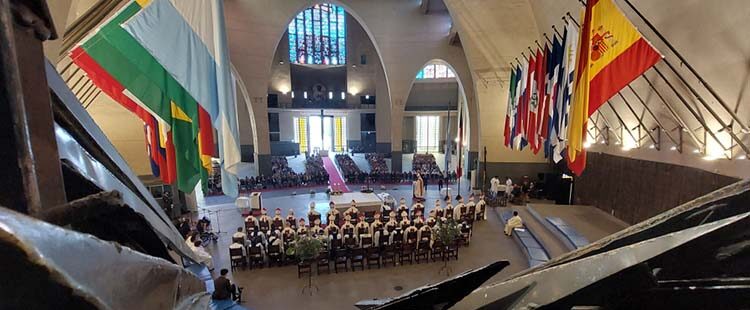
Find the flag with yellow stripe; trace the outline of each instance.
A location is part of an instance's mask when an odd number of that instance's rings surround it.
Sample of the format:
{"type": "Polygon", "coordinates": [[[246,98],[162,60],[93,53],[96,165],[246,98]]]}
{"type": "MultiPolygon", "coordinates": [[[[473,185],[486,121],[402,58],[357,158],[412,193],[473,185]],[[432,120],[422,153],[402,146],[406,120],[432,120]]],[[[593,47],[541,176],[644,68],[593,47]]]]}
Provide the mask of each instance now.
{"type": "Polygon", "coordinates": [[[568,166],[575,175],[580,175],[585,167],[586,154],[583,147],[588,119],[596,110],[619,91],[659,61],[662,55],[650,45],[611,0],[588,0],[583,23],[580,32],[576,76],[574,84],[574,100],[570,112],[570,123],[568,135],[568,166]]]}

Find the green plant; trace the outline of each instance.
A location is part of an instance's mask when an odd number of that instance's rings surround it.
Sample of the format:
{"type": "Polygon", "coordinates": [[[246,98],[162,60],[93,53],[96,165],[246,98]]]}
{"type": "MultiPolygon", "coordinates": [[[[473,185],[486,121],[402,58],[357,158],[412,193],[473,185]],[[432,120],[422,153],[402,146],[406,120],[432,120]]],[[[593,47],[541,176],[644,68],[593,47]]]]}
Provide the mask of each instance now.
{"type": "Polygon", "coordinates": [[[435,239],[445,245],[449,245],[454,243],[460,236],[461,232],[457,224],[453,219],[450,219],[446,221],[440,221],[435,235],[435,239]]]}
{"type": "Polygon", "coordinates": [[[305,236],[300,238],[296,238],[289,248],[286,249],[286,254],[290,256],[295,256],[301,261],[311,260],[317,257],[323,248],[324,247],[323,243],[320,239],[305,236]]]}

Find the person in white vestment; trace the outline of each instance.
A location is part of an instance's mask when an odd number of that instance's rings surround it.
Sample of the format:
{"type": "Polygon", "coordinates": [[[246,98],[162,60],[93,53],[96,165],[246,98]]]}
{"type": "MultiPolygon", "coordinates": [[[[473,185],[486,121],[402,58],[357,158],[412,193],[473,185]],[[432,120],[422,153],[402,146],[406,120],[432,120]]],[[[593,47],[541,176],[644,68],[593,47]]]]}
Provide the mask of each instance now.
{"type": "Polygon", "coordinates": [[[413,197],[418,200],[424,200],[425,192],[424,182],[420,174],[417,174],[417,177],[415,181],[413,181],[413,197]]]}
{"type": "Polygon", "coordinates": [[[519,216],[517,211],[513,211],[513,217],[510,218],[506,223],[504,231],[507,236],[511,236],[512,232],[515,228],[519,228],[523,227],[523,221],[520,216],[519,216]]]}
{"type": "Polygon", "coordinates": [[[193,250],[197,257],[199,263],[206,265],[209,270],[213,270],[214,269],[212,257],[207,251],[203,248],[201,240],[196,240],[193,244],[193,250]]]}
{"type": "Polygon", "coordinates": [[[505,183],[505,195],[507,200],[510,201],[512,197],[513,185],[513,183],[510,177],[507,177],[505,183]]]}
{"type": "Polygon", "coordinates": [[[493,176],[491,180],[490,181],[490,192],[493,198],[496,198],[499,185],[499,180],[497,176],[493,176]]]}

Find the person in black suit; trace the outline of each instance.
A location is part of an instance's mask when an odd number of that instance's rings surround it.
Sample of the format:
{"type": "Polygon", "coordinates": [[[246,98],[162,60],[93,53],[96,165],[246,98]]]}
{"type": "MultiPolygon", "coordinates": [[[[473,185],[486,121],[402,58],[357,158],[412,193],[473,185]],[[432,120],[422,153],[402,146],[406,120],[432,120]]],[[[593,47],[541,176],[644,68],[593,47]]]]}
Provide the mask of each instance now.
{"type": "Polygon", "coordinates": [[[231,298],[234,300],[238,300],[238,294],[235,285],[231,283],[229,279],[225,276],[230,272],[226,269],[221,269],[220,276],[214,279],[214,287],[215,289],[212,295],[212,299],[219,300],[225,300],[231,298]]]}

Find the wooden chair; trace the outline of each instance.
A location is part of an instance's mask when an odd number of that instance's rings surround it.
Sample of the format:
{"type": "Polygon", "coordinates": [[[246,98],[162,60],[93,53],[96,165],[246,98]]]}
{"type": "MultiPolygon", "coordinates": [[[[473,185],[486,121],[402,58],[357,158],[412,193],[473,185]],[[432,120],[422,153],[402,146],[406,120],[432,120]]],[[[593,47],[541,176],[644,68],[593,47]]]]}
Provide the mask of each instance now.
{"type": "Polygon", "coordinates": [[[270,230],[270,224],[269,222],[261,221],[259,223],[259,228],[261,232],[266,233],[270,230]]]}
{"type": "Polygon", "coordinates": [[[278,264],[278,266],[282,266],[283,264],[283,256],[281,252],[281,249],[279,245],[269,245],[268,251],[269,267],[274,263],[278,264]]]}
{"type": "Polygon", "coordinates": [[[366,237],[362,237],[361,240],[361,245],[359,245],[363,248],[368,248],[372,247],[372,237],[368,236],[366,237]]]}
{"type": "Polygon", "coordinates": [[[454,242],[454,243],[444,246],[444,257],[446,260],[450,260],[452,258],[458,259],[458,251],[459,247],[458,242],[454,242]]]}
{"type": "Polygon", "coordinates": [[[350,250],[349,254],[349,258],[352,271],[355,271],[358,266],[360,267],[363,272],[364,270],[365,250],[362,248],[355,248],[350,250]]]}
{"type": "Polygon", "coordinates": [[[439,241],[435,241],[432,246],[431,253],[432,260],[434,263],[438,257],[442,260],[444,259],[444,247],[443,243],[439,241]]]}
{"type": "Polygon", "coordinates": [[[356,242],[356,238],[353,236],[344,239],[344,247],[349,248],[353,248],[357,246],[356,242]]]}
{"type": "Polygon", "coordinates": [[[318,275],[322,274],[320,273],[325,269],[326,274],[330,274],[330,265],[329,256],[327,251],[322,251],[317,258],[316,266],[318,275]]]}
{"type": "Polygon", "coordinates": [[[256,246],[250,246],[248,249],[248,254],[250,262],[250,266],[251,270],[256,264],[262,268],[264,264],[264,261],[263,254],[260,247],[256,246]]]}
{"type": "Polygon", "coordinates": [[[301,278],[303,274],[310,274],[312,273],[312,269],[311,264],[309,261],[302,261],[304,262],[299,262],[297,266],[298,266],[298,278],[301,278]]]}
{"type": "Polygon", "coordinates": [[[348,251],[345,249],[337,249],[334,253],[334,269],[335,273],[338,273],[339,266],[343,266],[344,270],[344,271],[348,271],[348,251]]]}
{"type": "Polygon", "coordinates": [[[381,256],[382,264],[383,266],[387,266],[388,262],[392,263],[395,267],[396,263],[396,251],[395,247],[391,244],[388,244],[383,247],[383,250],[381,256]]]}
{"type": "Polygon", "coordinates": [[[485,213],[486,204],[482,204],[479,208],[479,214],[478,212],[475,216],[475,220],[480,221],[480,220],[484,220],[483,216],[485,213]]]}
{"type": "Polygon", "coordinates": [[[230,260],[231,270],[234,271],[236,267],[245,266],[247,263],[246,257],[244,256],[242,248],[230,248],[229,250],[230,256],[230,260]]]}
{"type": "Polygon", "coordinates": [[[407,235],[407,240],[406,238],[407,243],[412,244],[416,244],[418,240],[417,239],[418,233],[415,231],[412,232],[408,232],[407,235]]]}
{"type": "Polygon", "coordinates": [[[250,221],[246,221],[245,224],[245,230],[247,234],[248,234],[255,229],[255,226],[254,222],[250,221]]]}
{"type": "Polygon", "coordinates": [[[382,265],[381,262],[381,253],[379,248],[375,247],[371,247],[367,249],[367,264],[370,269],[374,266],[377,265],[378,269],[380,269],[382,265]]]}
{"type": "Polygon", "coordinates": [[[336,239],[331,240],[330,245],[330,249],[333,251],[341,248],[342,246],[342,244],[341,239],[336,238],[336,239]]]}
{"type": "Polygon", "coordinates": [[[366,211],[364,212],[365,216],[365,220],[367,223],[371,223],[374,222],[374,215],[375,211],[366,211]]]}
{"type": "Polygon", "coordinates": [[[276,230],[280,231],[283,230],[283,220],[275,220],[271,223],[271,227],[272,231],[276,231],[276,230]]]}
{"type": "Polygon", "coordinates": [[[429,241],[420,241],[417,248],[415,255],[415,259],[418,265],[420,262],[421,258],[424,258],[425,262],[429,262],[430,246],[430,245],[429,241]]]}
{"type": "Polygon", "coordinates": [[[409,264],[413,264],[414,244],[407,243],[403,243],[401,247],[401,250],[399,256],[399,260],[401,265],[404,265],[404,261],[408,260],[409,264]]]}
{"type": "Polygon", "coordinates": [[[401,230],[396,230],[392,233],[393,235],[393,245],[397,247],[395,248],[400,248],[400,247],[403,242],[403,232],[402,234],[401,230]]]}
{"type": "Polygon", "coordinates": [[[232,237],[232,243],[235,243],[244,244],[244,238],[238,237],[240,238],[234,237],[232,237]]]}

